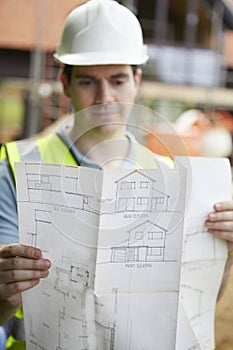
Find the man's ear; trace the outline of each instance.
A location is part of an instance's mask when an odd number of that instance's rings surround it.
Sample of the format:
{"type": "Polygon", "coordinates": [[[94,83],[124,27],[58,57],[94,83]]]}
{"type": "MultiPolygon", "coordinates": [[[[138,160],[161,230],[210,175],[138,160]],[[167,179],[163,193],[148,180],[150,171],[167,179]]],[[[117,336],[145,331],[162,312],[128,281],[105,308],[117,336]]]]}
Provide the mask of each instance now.
{"type": "Polygon", "coordinates": [[[142,72],[141,68],[137,68],[135,73],[134,76],[136,87],[139,88],[141,82],[142,76],[142,72]]]}
{"type": "Polygon", "coordinates": [[[68,97],[70,97],[69,89],[69,85],[66,74],[65,75],[62,71],[60,75],[60,80],[63,86],[63,90],[65,95],[68,97]]]}

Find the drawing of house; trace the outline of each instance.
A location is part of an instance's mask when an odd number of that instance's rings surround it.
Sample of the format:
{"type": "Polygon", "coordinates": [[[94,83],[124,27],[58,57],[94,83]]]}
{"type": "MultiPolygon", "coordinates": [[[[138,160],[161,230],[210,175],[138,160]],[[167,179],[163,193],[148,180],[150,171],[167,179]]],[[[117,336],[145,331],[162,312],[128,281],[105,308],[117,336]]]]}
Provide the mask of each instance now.
{"type": "Polygon", "coordinates": [[[81,193],[78,192],[76,184],[79,179],[69,178],[65,178],[64,186],[62,192],[60,188],[61,181],[61,177],[56,175],[48,175],[46,176],[42,174],[27,174],[28,192],[30,201],[49,204],[60,205],[64,202],[64,196],[66,201],[66,202],[71,208],[88,211],[92,211],[93,205],[93,196],[81,193]]]}
{"type": "Polygon", "coordinates": [[[144,211],[153,212],[167,211],[168,207],[168,202],[169,196],[166,194],[161,192],[155,188],[156,181],[150,177],[147,176],[143,171],[139,170],[135,170],[132,172],[122,177],[116,181],[117,186],[116,199],[116,212],[144,211]]]}
{"type": "Polygon", "coordinates": [[[87,195],[75,193],[67,193],[66,191],[65,196],[66,200],[69,207],[71,208],[88,211],[91,211],[91,206],[90,204],[93,197],[87,195]]]}
{"type": "Polygon", "coordinates": [[[128,231],[128,238],[120,244],[114,247],[111,247],[111,262],[149,262],[164,261],[164,254],[167,230],[152,222],[148,220],[135,227],[128,231]]]}

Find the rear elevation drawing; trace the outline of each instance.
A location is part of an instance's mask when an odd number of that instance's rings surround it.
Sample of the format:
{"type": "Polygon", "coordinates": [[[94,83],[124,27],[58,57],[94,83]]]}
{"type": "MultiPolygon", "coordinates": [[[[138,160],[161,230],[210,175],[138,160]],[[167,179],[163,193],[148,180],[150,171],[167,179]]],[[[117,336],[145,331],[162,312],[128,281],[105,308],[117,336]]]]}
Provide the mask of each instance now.
{"type": "Polygon", "coordinates": [[[28,197],[30,202],[41,203],[51,205],[64,205],[64,203],[69,207],[75,209],[87,211],[93,211],[93,195],[90,195],[81,190],[79,182],[78,169],[72,169],[72,173],[67,176],[62,175],[56,171],[59,166],[55,165],[48,167],[44,166],[39,173],[34,170],[34,166],[27,166],[27,183],[28,197]]]}
{"type": "Polygon", "coordinates": [[[164,261],[164,256],[166,237],[167,230],[156,224],[148,220],[138,225],[127,231],[129,237],[118,245],[111,248],[111,262],[123,262],[121,263],[130,262],[149,262],[164,261]]]}
{"type": "MultiPolygon", "coordinates": [[[[75,210],[80,210],[100,215],[106,212],[110,213],[139,212],[150,212],[152,213],[168,211],[169,200],[170,196],[156,189],[156,180],[149,176],[144,172],[140,170],[135,170],[119,178],[114,184],[115,187],[111,203],[107,203],[107,207],[102,204],[102,212],[100,207],[99,198],[88,191],[88,186],[84,185],[85,174],[80,176],[79,169],[71,168],[69,174],[66,168],[66,173],[59,173],[57,165],[49,166],[43,165],[38,173],[33,165],[26,166],[27,188],[27,197],[30,203],[38,203],[50,205],[65,206],[75,210]]],[[[157,188],[160,186],[157,183],[157,188]]]]}
{"type": "Polygon", "coordinates": [[[134,170],[134,171],[118,179],[116,182],[117,187],[116,192],[116,212],[131,212],[144,211],[153,212],[168,211],[168,203],[169,195],[166,194],[160,191],[155,188],[156,181],[152,178],[142,171],[138,170],[134,170]]]}

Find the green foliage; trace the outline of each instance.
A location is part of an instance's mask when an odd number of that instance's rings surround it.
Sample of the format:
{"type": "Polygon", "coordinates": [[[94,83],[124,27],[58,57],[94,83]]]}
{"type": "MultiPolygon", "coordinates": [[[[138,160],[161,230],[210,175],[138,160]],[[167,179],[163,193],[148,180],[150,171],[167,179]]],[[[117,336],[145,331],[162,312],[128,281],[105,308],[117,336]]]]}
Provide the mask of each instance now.
{"type": "Polygon", "coordinates": [[[1,127],[6,126],[21,126],[24,114],[24,106],[23,101],[19,98],[11,98],[9,97],[4,99],[0,100],[0,123],[1,127]]]}

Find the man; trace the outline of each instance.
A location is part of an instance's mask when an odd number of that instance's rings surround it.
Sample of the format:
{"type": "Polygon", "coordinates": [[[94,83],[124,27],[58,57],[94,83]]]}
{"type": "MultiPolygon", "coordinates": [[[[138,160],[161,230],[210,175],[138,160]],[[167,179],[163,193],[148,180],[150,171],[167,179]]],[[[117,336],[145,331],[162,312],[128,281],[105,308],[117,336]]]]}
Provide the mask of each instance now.
{"type": "MultiPolygon", "coordinates": [[[[39,283],[40,279],[48,276],[51,262],[47,259],[42,258],[42,253],[39,249],[18,244],[18,230],[14,178],[14,161],[27,161],[31,160],[36,161],[81,165],[103,169],[145,167],[149,168],[162,167],[167,167],[166,162],[163,158],[155,155],[135,141],[132,135],[126,131],[126,126],[131,107],[137,94],[141,79],[141,70],[137,66],[145,63],[148,57],[143,42],[141,28],[135,16],[128,10],[114,1],[106,0],[92,0],[72,11],[66,20],[61,44],[58,48],[54,58],[64,66],[61,75],[61,79],[65,94],[70,98],[74,112],[78,115],[74,119],[74,125],[67,129],[62,127],[57,134],[28,143],[22,142],[8,144],[2,151],[2,159],[0,170],[1,185],[0,198],[0,240],[3,244],[0,253],[0,325],[10,321],[14,324],[12,337],[8,340],[7,348],[16,349],[24,349],[23,332],[19,329],[22,325],[21,292],[34,287],[39,283]]],[[[233,202],[216,203],[206,223],[209,232],[230,242],[233,241],[233,202]]],[[[232,248],[232,243],[229,243],[229,252],[232,248]]]]}

